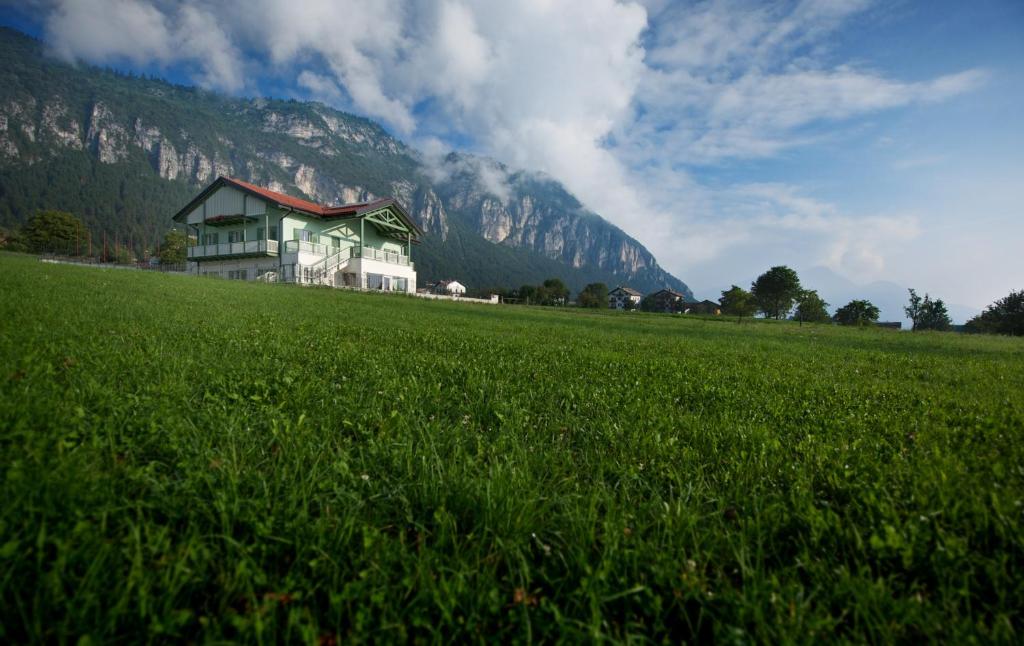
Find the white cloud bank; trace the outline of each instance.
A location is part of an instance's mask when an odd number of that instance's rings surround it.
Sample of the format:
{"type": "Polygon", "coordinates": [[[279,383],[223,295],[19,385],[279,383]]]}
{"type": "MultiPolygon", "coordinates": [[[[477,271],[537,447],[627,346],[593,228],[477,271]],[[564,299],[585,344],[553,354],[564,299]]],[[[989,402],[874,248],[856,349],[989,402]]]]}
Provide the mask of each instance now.
{"type": "Polygon", "coordinates": [[[903,82],[862,66],[826,63],[828,36],[869,7],[869,0],[802,0],[770,4],[724,0],[699,3],[541,0],[499,3],[482,0],[44,0],[46,39],[62,57],[102,63],[186,64],[201,85],[233,92],[245,91],[264,65],[295,77],[297,86],[315,98],[380,119],[402,135],[435,152],[448,137],[469,137],[480,150],[514,166],[544,171],[564,182],[583,202],[648,245],[666,267],[682,276],[759,243],[751,262],[786,261],[792,252],[844,273],[876,278],[886,270],[888,257],[920,234],[922,224],[916,214],[849,214],[806,197],[794,186],[732,184],[711,188],[694,181],[688,169],[740,159],[764,158],[817,140],[812,127],[893,108],[944,100],[980,86],[986,73],[969,70],[921,81],[903,82]]]}

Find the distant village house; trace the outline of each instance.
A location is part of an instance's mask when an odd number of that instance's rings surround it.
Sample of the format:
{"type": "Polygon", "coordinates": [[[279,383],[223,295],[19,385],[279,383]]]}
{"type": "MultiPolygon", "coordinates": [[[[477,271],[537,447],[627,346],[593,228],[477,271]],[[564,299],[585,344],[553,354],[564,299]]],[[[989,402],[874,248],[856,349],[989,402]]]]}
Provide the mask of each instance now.
{"type": "Polygon", "coordinates": [[[643,297],[642,293],[629,287],[620,286],[608,292],[609,308],[614,309],[637,309],[643,297]]]}
{"type": "Polygon", "coordinates": [[[685,295],[679,292],[666,288],[653,293],[649,296],[650,300],[650,307],[651,311],[670,313],[679,313],[684,311],[685,295]]]}
{"type": "Polygon", "coordinates": [[[429,291],[434,294],[460,297],[465,295],[466,291],[466,287],[462,284],[454,280],[448,281],[440,281],[429,286],[429,291]]]}
{"type": "Polygon", "coordinates": [[[721,314],[721,308],[720,304],[709,300],[704,300],[702,301],[686,302],[683,309],[684,313],[691,314],[716,315],[716,316],[721,314]]]}

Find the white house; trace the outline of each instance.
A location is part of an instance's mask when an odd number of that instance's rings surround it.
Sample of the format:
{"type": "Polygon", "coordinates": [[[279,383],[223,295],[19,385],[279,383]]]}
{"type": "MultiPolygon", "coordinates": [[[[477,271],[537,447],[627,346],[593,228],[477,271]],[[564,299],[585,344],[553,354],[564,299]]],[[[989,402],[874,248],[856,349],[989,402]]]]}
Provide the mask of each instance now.
{"type": "Polygon", "coordinates": [[[608,292],[609,304],[609,308],[614,309],[637,309],[643,297],[642,293],[629,287],[620,286],[608,292]]]}
{"type": "Polygon", "coordinates": [[[187,251],[188,271],[193,274],[244,280],[262,280],[411,293],[416,290],[416,273],[411,257],[412,245],[418,243],[423,232],[393,198],[386,198],[367,202],[328,207],[273,191],[233,178],[220,176],[173,217],[174,221],[187,226],[189,243],[187,251]]]}
{"type": "Polygon", "coordinates": [[[443,294],[453,296],[464,296],[466,292],[466,287],[457,281],[452,280],[450,281],[440,281],[433,286],[433,293],[438,294],[443,294]]]}

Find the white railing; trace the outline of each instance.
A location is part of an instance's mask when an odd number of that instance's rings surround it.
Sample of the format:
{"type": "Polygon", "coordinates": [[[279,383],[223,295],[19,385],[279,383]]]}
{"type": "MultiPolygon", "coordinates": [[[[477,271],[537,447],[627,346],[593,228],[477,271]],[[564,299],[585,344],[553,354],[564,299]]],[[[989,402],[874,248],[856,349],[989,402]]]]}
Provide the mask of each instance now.
{"type": "Polygon", "coordinates": [[[233,242],[204,245],[196,245],[188,248],[188,258],[192,259],[239,255],[270,254],[277,255],[279,246],[277,240],[252,240],[254,241],[233,242]]]}
{"type": "Polygon", "coordinates": [[[304,241],[296,240],[289,240],[284,243],[285,253],[291,253],[302,252],[325,256],[328,255],[328,251],[329,247],[326,245],[304,241]]]}
{"type": "Polygon", "coordinates": [[[412,266],[408,256],[398,253],[367,247],[361,249],[357,247],[353,247],[352,257],[361,257],[367,259],[382,261],[387,263],[408,266],[412,266]]]}

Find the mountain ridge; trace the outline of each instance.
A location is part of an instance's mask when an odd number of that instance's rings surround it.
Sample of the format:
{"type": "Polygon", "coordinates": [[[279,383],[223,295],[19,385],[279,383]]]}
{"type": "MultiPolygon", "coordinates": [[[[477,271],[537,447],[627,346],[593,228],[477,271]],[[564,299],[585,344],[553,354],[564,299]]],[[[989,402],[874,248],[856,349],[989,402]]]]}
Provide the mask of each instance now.
{"type": "Polygon", "coordinates": [[[239,98],[89,66],[74,66],[46,58],[40,42],[10,28],[2,28],[5,67],[0,73],[0,225],[22,223],[36,208],[63,208],[77,212],[91,229],[155,240],[169,226],[172,213],[218,175],[233,175],[278,191],[326,204],[352,202],[387,195],[397,198],[427,233],[416,257],[421,281],[458,277],[478,287],[516,286],[559,275],[575,291],[588,282],[628,284],[648,292],[666,286],[693,296],[687,285],[661,268],[652,254],[632,237],[586,208],[558,182],[539,173],[511,170],[495,160],[455,151],[437,167],[370,119],[338,111],[321,103],[267,98],[239,98]]]}

